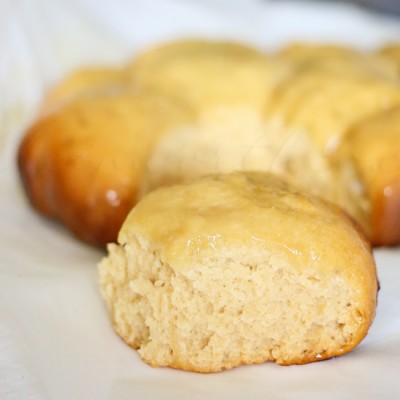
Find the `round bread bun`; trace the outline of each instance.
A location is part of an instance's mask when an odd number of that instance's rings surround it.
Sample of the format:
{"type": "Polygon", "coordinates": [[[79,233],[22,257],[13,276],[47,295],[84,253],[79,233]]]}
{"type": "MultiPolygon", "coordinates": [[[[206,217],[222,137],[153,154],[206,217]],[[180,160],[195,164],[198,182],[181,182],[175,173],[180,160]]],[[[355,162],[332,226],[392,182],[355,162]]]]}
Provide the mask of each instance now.
{"type": "Polygon", "coordinates": [[[261,114],[250,110],[232,109],[206,113],[195,123],[189,126],[183,127],[160,139],[154,148],[145,169],[139,197],[159,187],[191,181],[204,175],[215,173],[227,173],[242,170],[272,172],[303,189],[343,208],[364,230],[369,238],[371,233],[370,202],[360,176],[353,163],[347,158],[343,161],[329,158],[319,147],[305,130],[297,129],[289,130],[277,120],[265,121],[261,114]]]}
{"type": "MultiPolygon", "coordinates": [[[[359,142],[375,157],[375,138],[368,145],[361,143],[362,134],[357,134],[347,143],[347,136],[372,118],[400,105],[400,85],[397,59],[398,45],[392,45],[370,54],[336,45],[294,44],[269,56],[243,44],[192,39],[172,42],[144,52],[124,68],[84,68],[73,73],[53,89],[45,99],[38,119],[22,141],[18,154],[18,162],[28,196],[32,204],[43,214],[60,219],[83,240],[102,245],[109,241],[115,241],[119,227],[138,197],[160,186],[189,181],[205,174],[249,170],[270,171],[308,191],[340,206],[362,227],[374,244],[399,244],[400,238],[389,220],[397,215],[397,179],[391,166],[386,177],[371,179],[369,155],[353,155],[349,148],[359,142]],[[144,110],[135,104],[153,104],[144,110]]],[[[388,148],[377,158],[393,157],[393,147],[378,143],[376,148],[388,148]]],[[[371,124],[379,131],[390,129],[383,121],[371,124]]]]}
{"type": "Polygon", "coordinates": [[[272,97],[272,101],[267,104],[266,115],[267,119],[278,119],[290,130],[303,130],[310,135],[322,151],[330,154],[336,151],[346,133],[351,126],[363,119],[394,106],[400,104],[400,86],[399,81],[375,72],[368,62],[348,62],[343,57],[326,63],[316,63],[305,68],[300,68],[279,84],[272,97]]]}
{"type": "Polygon", "coordinates": [[[269,57],[246,45],[237,43],[199,40],[198,39],[177,41],[159,46],[136,57],[128,67],[132,75],[132,79],[141,86],[151,87],[184,99],[201,112],[216,107],[247,107],[262,111],[274,85],[287,73],[289,67],[287,63],[275,57],[269,57]]]}
{"type": "Polygon", "coordinates": [[[34,207],[44,215],[59,219],[81,239],[87,242],[102,246],[109,242],[115,241],[122,222],[136,201],[138,190],[146,163],[156,140],[177,126],[188,123],[194,118],[194,113],[184,104],[148,91],[117,90],[114,86],[109,90],[75,98],[57,110],[39,119],[28,131],[19,147],[18,162],[20,173],[29,198],[34,207]]]}
{"type": "Polygon", "coordinates": [[[353,222],[338,209],[312,196],[298,190],[271,174],[243,172],[208,176],[191,183],[158,189],[144,197],[130,213],[119,234],[118,244],[109,245],[109,254],[99,265],[101,291],[109,308],[114,328],[127,344],[136,349],[144,361],[154,367],[165,366],[204,373],[220,371],[241,365],[271,361],[284,365],[303,364],[342,355],[353,349],[366,335],[375,313],[377,289],[376,270],[370,246],[353,222]]]}
{"type": "Polygon", "coordinates": [[[366,190],[371,203],[370,225],[372,226],[371,239],[374,245],[394,245],[400,243],[400,156],[399,152],[400,146],[400,106],[381,113],[364,120],[352,128],[348,133],[345,140],[339,149],[338,154],[342,161],[353,164],[366,190]]]}

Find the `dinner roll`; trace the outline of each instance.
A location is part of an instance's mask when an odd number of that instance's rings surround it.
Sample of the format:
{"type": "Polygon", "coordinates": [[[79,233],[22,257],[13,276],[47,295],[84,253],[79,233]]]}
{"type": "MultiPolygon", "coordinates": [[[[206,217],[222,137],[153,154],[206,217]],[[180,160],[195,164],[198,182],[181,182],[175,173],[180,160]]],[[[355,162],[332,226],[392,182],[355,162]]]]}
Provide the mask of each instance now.
{"type": "Polygon", "coordinates": [[[195,114],[183,103],[178,103],[171,99],[147,91],[113,90],[76,98],[57,110],[38,120],[29,130],[21,142],[18,154],[18,165],[25,189],[33,206],[43,214],[60,220],[81,239],[87,242],[102,246],[109,242],[114,241],[123,221],[135,202],[146,163],[155,141],[175,127],[190,122],[195,114]]]}
{"type": "MultiPolygon", "coordinates": [[[[273,53],[263,53],[244,44],[222,41],[187,39],[160,45],[137,55],[134,60],[119,68],[83,68],[68,76],[50,91],[43,103],[41,111],[22,142],[18,152],[18,164],[29,201],[43,214],[61,220],[83,240],[104,246],[106,242],[115,241],[119,227],[139,197],[161,186],[187,182],[206,174],[227,173],[239,170],[273,172],[289,182],[340,207],[360,225],[373,245],[400,244],[400,233],[390,221],[398,216],[397,163],[383,169],[379,179],[371,176],[375,164],[394,157],[393,147],[371,131],[392,131],[389,138],[395,137],[396,127],[384,122],[389,109],[400,107],[399,45],[395,44],[371,52],[330,44],[293,44],[273,53]]],[[[389,117],[393,124],[398,122],[389,117]]]]}
{"type": "Polygon", "coordinates": [[[372,242],[376,245],[394,245],[400,243],[400,111],[400,107],[396,107],[385,112],[379,113],[362,121],[351,129],[346,136],[345,140],[339,149],[338,156],[342,159],[342,164],[352,164],[364,185],[371,203],[370,221],[372,242]]]}
{"type": "Polygon", "coordinates": [[[370,69],[368,63],[357,63],[344,61],[339,58],[336,63],[335,59],[325,67],[324,63],[299,70],[283,81],[274,92],[273,99],[266,107],[266,118],[281,120],[288,130],[303,130],[310,135],[322,151],[329,154],[335,152],[351,126],[365,118],[400,104],[400,85],[398,81],[379,74],[370,69]]]}
{"type": "Polygon", "coordinates": [[[159,187],[190,181],[206,174],[231,172],[240,170],[272,172],[301,188],[341,207],[361,226],[366,234],[371,238],[371,208],[369,198],[361,177],[352,161],[347,157],[343,160],[338,158],[332,159],[320,148],[314,137],[304,129],[290,129],[278,119],[267,121],[259,113],[249,110],[218,110],[218,112],[204,113],[195,124],[177,129],[159,140],[154,148],[146,166],[140,191],[141,196],[159,187]]]}
{"type": "Polygon", "coordinates": [[[128,67],[131,72],[133,81],[141,86],[150,87],[184,99],[200,112],[217,107],[224,107],[250,108],[261,112],[275,85],[289,70],[289,64],[273,56],[268,56],[246,45],[238,43],[219,41],[187,39],[164,44],[138,55],[128,67]]]}
{"type": "Polygon", "coordinates": [[[208,176],[191,183],[158,189],[144,197],[130,213],[119,234],[118,243],[109,246],[109,254],[99,265],[101,291],[108,306],[114,328],[127,344],[136,349],[145,362],[154,367],[165,366],[204,373],[220,371],[244,364],[272,361],[282,365],[303,364],[345,354],[354,348],[366,335],[375,313],[377,286],[375,266],[370,247],[357,227],[338,209],[291,186],[271,174],[242,172],[208,176]]]}

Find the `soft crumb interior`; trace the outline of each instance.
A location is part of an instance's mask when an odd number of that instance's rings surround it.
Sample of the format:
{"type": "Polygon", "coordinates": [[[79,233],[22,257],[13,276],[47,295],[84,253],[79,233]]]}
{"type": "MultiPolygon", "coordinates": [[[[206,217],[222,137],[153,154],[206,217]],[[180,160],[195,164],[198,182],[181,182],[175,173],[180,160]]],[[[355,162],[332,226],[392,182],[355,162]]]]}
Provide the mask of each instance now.
{"type": "Polygon", "coordinates": [[[239,257],[231,258],[224,253],[224,257],[205,259],[203,264],[194,266],[184,272],[176,272],[161,259],[157,251],[136,240],[126,246],[110,246],[110,256],[100,264],[101,290],[110,310],[114,326],[119,335],[131,346],[138,349],[141,356],[146,362],[154,366],[169,366],[203,372],[217,371],[248,363],[255,363],[271,360],[281,364],[302,363],[338,355],[351,344],[364,317],[353,300],[354,292],[339,275],[327,277],[316,274],[312,268],[298,272],[272,255],[266,255],[265,261],[257,265],[236,262],[239,257]]]}

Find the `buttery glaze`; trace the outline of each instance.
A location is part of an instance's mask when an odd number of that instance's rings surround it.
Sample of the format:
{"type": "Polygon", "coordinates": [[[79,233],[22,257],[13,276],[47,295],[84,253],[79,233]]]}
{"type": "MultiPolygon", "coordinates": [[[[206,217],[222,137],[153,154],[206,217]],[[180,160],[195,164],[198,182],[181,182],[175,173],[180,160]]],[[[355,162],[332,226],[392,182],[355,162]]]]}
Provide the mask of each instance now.
{"type": "MultiPolygon", "coordinates": [[[[370,248],[360,237],[354,235],[354,226],[339,209],[329,206],[324,202],[292,187],[270,174],[258,173],[234,173],[205,177],[192,184],[182,185],[159,189],[149,194],[141,200],[128,216],[119,235],[119,243],[129,243],[132,234],[140,234],[163,250],[162,258],[174,268],[181,270],[189,267],[189,260],[200,263],[200,258],[207,254],[229,253],[229,246],[237,246],[254,250],[254,254],[265,255],[272,248],[281,252],[285,259],[296,268],[308,268],[322,257],[325,261],[319,262],[320,268],[333,272],[337,265],[333,258],[339,253],[347,252],[347,242],[357,242],[357,246],[365,250],[365,254],[347,254],[353,258],[362,257],[369,253],[370,248]],[[311,232],[315,231],[323,231],[324,235],[317,237],[311,232]],[[135,231],[139,225],[141,232],[135,231]]],[[[364,275],[365,263],[360,261],[355,268],[360,268],[360,277],[364,275]]],[[[356,270],[354,279],[358,279],[356,270]]]]}

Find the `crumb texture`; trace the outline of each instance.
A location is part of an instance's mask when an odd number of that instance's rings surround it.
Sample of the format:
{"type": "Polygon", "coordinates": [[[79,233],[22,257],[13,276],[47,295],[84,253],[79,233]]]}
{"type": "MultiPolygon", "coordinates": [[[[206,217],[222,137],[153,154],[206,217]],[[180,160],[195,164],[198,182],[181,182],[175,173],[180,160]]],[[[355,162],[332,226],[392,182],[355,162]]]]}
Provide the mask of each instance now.
{"type": "Polygon", "coordinates": [[[238,173],[205,177],[194,183],[161,189],[145,197],[131,213],[121,232],[118,245],[110,245],[108,257],[99,266],[101,291],[109,308],[115,330],[129,345],[138,350],[143,360],[153,366],[166,366],[199,372],[215,372],[241,365],[271,361],[284,365],[301,364],[321,360],[346,353],[356,346],[366,334],[374,316],[377,286],[375,267],[368,245],[345,215],[318,200],[308,197],[285,183],[267,174],[251,173],[238,173]],[[209,189],[207,193],[201,190],[204,183],[209,189]],[[171,224],[168,215],[176,222],[171,224]]]}

